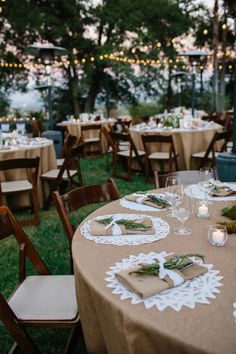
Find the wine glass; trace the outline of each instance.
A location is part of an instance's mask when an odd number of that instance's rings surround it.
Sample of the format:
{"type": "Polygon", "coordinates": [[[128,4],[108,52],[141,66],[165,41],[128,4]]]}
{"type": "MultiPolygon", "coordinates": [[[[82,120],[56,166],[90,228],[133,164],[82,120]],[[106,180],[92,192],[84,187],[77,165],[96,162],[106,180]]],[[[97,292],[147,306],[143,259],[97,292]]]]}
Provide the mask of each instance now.
{"type": "Polygon", "coordinates": [[[181,226],[176,228],[174,228],[174,234],[182,236],[192,234],[191,229],[185,227],[184,224],[187,219],[192,215],[193,211],[193,199],[186,196],[184,199],[182,199],[181,203],[175,204],[173,207],[174,216],[181,222],[181,226]]]}
{"type": "Polygon", "coordinates": [[[173,206],[181,201],[183,197],[183,187],[181,178],[178,176],[169,176],[166,178],[165,187],[165,197],[172,207],[171,210],[172,211],[165,216],[167,216],[174,217],[173,210],[173,206]]]}
{"type": "Polygon", "coordinates": [[[204,200],[208,201],[208,194],[213,190],[214,186],[214,172],[212,168],[207,168],[207,167],[205,168],[201,168],[199,171],[199,175],[200,179],[199,186],[200,190],[202,190],[204,194],[204,200]]]}

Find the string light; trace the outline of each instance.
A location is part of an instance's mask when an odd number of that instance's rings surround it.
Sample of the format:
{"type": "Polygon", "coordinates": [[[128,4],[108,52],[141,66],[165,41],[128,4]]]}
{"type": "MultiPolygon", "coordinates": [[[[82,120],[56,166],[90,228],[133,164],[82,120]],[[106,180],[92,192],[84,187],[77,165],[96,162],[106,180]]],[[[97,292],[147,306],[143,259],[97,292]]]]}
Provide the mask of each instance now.
{"type": "Polygon", "coordinates": [[[226,30],[227,26],[226,24],[222,24],[222,29],[225,30],[226,30]]]}
{"type": "Polygon", "coordinates": [[[207,35],[208,34],[208,30],[206,29],[204,29],[203,32],[204,35],[207,35]]]}

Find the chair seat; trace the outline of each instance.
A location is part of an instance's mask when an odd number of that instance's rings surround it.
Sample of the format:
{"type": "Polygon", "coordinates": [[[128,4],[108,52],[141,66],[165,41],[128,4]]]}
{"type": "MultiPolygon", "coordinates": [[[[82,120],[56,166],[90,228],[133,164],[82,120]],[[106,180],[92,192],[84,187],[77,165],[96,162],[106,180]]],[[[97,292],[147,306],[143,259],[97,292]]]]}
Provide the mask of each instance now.
{"type": "MultiPolygon", "coordinates": [[[[47,172],[42,175],[41,174],[41,178],[46,179],[56,179],[58,175],[60,170],[58,169],[54,169],[52,170],[51,170],[47,172]]],[[[70,174],[71,177],[75,176],[78,172],[77,170],[69,170],[70,174]]],[[[62,178],[63,180],[67,180],[69,179],[67,173],[67,172],[66,170],[63,174],[62,178]]]]}
{"type": "Polygon", "coordinates": [[[64,158],[58,158],[57,161],[57,167],[61,167],[62,166],[64,162],[64,158]]]}
{"type": "MultiPolygon", "coordinates": [[[[204,157],[206,152],[204,151],[202,152],[192,154],[192,157],[198,158],[202,158],[204,157]]],[[[210,159],[214,158],[213,157],[212,152],[210,152],[207,158],[210,159]]],[[[215,152],[215,153],[216,158],[219,154],[219,152],[215,152]]]]}
{"type": "Polygon", "coordinates": [[[61,320],[71,320],[75,319],[78,313],[75,290],[74,280],[74,276],[46,275],[42,276],[39,275],[35,276],[30,276],[26,278],[9,300],[8,302],[10,306],[20,320],[40,320],[44,321],[61,320]]]}
{"type": "Polygon", "coordinates": [[[170,156],[169,152],[154,152],[149,155],[148,156],[149,159],[159,159],[168,160],[170,156]]]}
{"type": "MultiPolygon", "coordinates": [[[[124,151],[119,151],[118,154],[119,156],[128,157],[130,156],[130,150],[126,150],[124,151]]],[[[144,156],[145,154],[145,152],[140,150],[137,150],[139,156],[144,156]]],[[[136,157],[135,153],[136,152],[132,151],[132,157],[136,157]]]]}
{"type": "Polygon", "coordinates": [[[88,143],[96,143],[100,142],[100,138],[99,137],[95,138],[97,137],[92,137],[90,138],[84,138],[83,141],[85,144],[88,143]]]}
{"type": "Polygon", "coordinates": [[[16,181],[13,181],[1,182],[1,185],[2,193],[9,193],[25,191],[32,190],[33,188],[32,184],[29,181],[25,180],[20,180],[16,181]]]}

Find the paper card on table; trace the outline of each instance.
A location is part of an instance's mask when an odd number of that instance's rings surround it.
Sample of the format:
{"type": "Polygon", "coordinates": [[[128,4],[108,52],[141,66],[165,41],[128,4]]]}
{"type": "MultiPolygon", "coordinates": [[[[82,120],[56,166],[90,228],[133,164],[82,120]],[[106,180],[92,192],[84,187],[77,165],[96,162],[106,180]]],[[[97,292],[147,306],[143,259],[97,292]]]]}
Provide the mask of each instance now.
{"type": "Polygon", "coordinates": [[[148,218],[147,219],[131,220],[126,220],[129,222],[135,223],[135,224],[132,228],[132,223],[130,227],[121,223],[123,219],[119,220],[110,222],[109,224],[105,224],[102,222],[105,218],[104,216],[104,219],[95,219],[91,221],[91,235],[96,236],[115,236],[132,234],[135,235],[151,235],[155,233],[153,226],[152,220],[148,218]]]}
{"type": "MultiPolygon", "coordinates": [[[[150,275],[133,273],[134,271],[139,269],[141,266],[136,266],[138,267],[116,273],[116,278],[124,285],[129,289],[139,295],[140,297],[145,298],[156,294],[173,287],[173,282],[167,277],[161,279],[156,275],[150,275]]],[[[171,270],[183,277],[184,281],[192,279],[207,272],[208,270],[207,268],[202,266],[195,263],[191,267],[185,268],[187,269],[181,271],[177,270],[171,270]]]]}

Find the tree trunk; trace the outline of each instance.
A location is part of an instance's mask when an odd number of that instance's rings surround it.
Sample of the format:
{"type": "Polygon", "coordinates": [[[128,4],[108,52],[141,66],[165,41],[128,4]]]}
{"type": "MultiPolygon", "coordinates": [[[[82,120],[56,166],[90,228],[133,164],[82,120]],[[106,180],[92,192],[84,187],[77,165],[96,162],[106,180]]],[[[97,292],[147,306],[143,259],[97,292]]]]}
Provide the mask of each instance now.
{"type": "Polygon", "coordinates": [[[68,70],[69,81],[69,85],[71,92],[73,100],[74,112],[75,117],[78,118],[80,113],[79,95],[78,78],[76,71],[76,68],[73,66],[71,66],[68,70]]]}
{"type": "Polygon", "coordinates": [[[103,74],[103,69],[96,66],[92,75],[90,87],[86,101],[85,106],[85,112],[90,112],[91,114],[94,110],[95,106],[95,101],[100,89],[102,76],[103,74]]]}
{"type": "Polygon", "coordinates": [[[218,52],[219,32],[219,20],[218,15],[219,17],[218,10],[218,0],[215,0],[214,9],[214,15],[213,34],[213,63],[214,67],[213,84],[213,107],[214,111],[218,112],[219,110],[219,95],[218,76],[219,78],[218,71],[218,58],[217,56],[218,52]]]}
{"type": "Polygon", "coordinates": [[[169,67],[168,79],[167,96],[167,101],[166,99],[167,108],[168,112],[169,112],[172,106],[172,100],[173,94],[171,84],[171,74],[172,70],[170,64],[169,67]]]}

